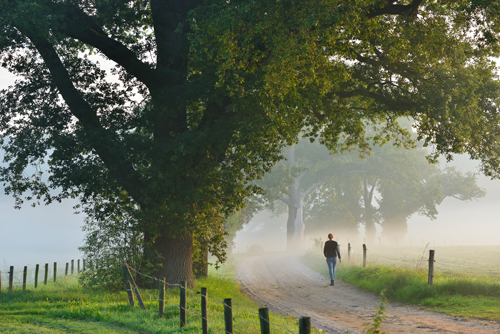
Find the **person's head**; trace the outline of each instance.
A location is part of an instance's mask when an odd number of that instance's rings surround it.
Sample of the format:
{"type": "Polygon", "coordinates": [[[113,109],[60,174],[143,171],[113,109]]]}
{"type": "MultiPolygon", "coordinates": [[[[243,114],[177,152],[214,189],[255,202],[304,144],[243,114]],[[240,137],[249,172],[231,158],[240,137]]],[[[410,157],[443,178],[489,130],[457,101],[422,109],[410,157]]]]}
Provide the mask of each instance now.
{"type": "Polygon", "coordinates": [[[332,240],[333,239],[333,235],[334,234],[330,233],[328,235],[329,240],[332,240]]]}

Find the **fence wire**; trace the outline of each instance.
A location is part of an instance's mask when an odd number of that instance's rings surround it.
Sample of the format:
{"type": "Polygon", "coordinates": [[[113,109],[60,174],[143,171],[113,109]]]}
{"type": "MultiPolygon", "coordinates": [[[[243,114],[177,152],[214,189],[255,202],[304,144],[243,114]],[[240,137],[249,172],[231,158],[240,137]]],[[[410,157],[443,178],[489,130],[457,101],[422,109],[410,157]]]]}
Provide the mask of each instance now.
{"type": "MultiPolygon", "coordinates": [[[[257,312],[256,313],[252,312],[241,311],[233,307],[228,305],[223,301],[222,304],[230,308],[231,310],[241,314],[250,315],[255,315],[259,318],[270,324],[268,325],[279,327],[285,330],[290,333],[294,333],[295,332],[279,324],[270,321],[264,318],[257,312]]],[[[143,273],[127,265],[128,268],[133,271],[139,275],[152,279],[156,282],[162,282],[167,285],[177,287],[181,287],[181,285],[167,282],[165,280],[159,279],[143,273]]],[[[182,309],[200,319],[208,321],[206,323],[214,326],[226,333],[228,333],[225,329],[212,322],[205,318],[186,308],[181,307],[180,305],[176,305],[177,308],[182,309]]],[[[161,299],[150,293],[148,289],[144,289],[140,290],[146,293],[150,299],[154,299],[166,303],[166,301],[161,299]]],[[[191,292],[192,295],[201,295],[201,292],[191,289],[185,286],[186,292],[191,292]]],[[[217,305],[219,302],[212,302],[212,299],[205,295],[207,306],[210,301],[213,305],[217,305]]]]}

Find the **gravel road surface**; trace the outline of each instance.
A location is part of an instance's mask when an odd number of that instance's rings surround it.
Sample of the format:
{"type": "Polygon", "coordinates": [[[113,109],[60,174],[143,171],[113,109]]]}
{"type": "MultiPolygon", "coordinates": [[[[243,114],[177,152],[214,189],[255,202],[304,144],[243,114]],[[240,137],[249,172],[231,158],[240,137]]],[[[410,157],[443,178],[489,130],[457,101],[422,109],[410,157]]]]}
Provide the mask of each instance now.
{"type": "MultiPolygon", "coordinates": [[[[365,323],[371,322],[378,306],[380,298],[339,280],[335,280],[335,286],[329,286],[329,278],[314,271],[301,262],[301,254],[266,254],[247,257],[238,264],[237,274],[236,278],[244,291],[261,304],[268,307],[275,312],[296,316],[309,316],[314,326],[328,333],[362,333],[365,323]]],[[[472,334],[495,333],[500,334],[500,323],[475,319],[469,320],[427,311],[396,302],[389,302],[386,313],[388,317],[384,322],[381,328],[392,334],[397,333],[455,333],[472,334]]],[[[295,329],[292,325],[289,329],[295,329]]]]}

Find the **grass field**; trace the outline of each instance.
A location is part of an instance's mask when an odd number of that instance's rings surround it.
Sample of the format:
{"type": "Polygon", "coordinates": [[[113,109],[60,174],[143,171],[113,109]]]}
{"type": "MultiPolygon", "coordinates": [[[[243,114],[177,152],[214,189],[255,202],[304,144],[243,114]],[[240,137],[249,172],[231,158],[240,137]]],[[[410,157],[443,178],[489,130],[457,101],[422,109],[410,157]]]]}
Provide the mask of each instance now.
{"type": "MultiPolygon", "coordinates": [[[[63,278],[58,278],[58,282],[37,288],[29,287],[26,292],[16,288],[13,292],[7,292],[4,288],[0,294],[0,332],[7,333],[127,333],[201,333],[201,297],[194,289],[187,292],[187,325],[181,330],[179,324],[179,288],[169,289],[166,294],[165,316],[161,320],[158,316],[158,292],[154,290],[141,290],[147,309],[143,311],[137,307],[131,309],[128,304],[126,291],[114,292],[88,290],[80,287],[75,276],[70,276],[63,278]]],[[[232,277],[234,276],[234,263],[230,262],[215,274],[213,270],[208,280],[197,280],[195,290],[199,291],[201,287],[208,287],[208,320],[210,333],[224,333],[224,323],[223,302],[224,298],[232,298],[234,331],[238,333],[260,333],[258,310],[259,306],[240,293],[239,287],[232,277]]],[[[281,333],[298,332],[298,319],[270,313],[271,333],[281,333]]],[[[314,329],[312,333],[320,333],[314,329]]]]}
{"type": "MultiPolygon", "coordinates": [[[[387,298],[398,301],[418,305],[425,308],[455,316],[470,317],[500,321],[500,246],[461,246],[435,247],[435,274],[433,286],[428,286],[428,249],[423,247],[372,247],[367,248],[367,267],[362,269],[362,250],[353,249],[351,256],[351,261],[348,261],[347,252],[343,251],[343,263],[337,267],[337,277],[368,291],[378,294],[385,289],[387,298]]],[[[327,275],[327,270],[324,258],[320,252],[315,251],[306,253],[304,262],[319,272],[327,275]]]]}
{"type": "MultiPolygon", "coordinates": [[[[441,273],[452,274],[456,276],[473,276],[488,277],[500,276],[500,246],[441,246],[432,248],[435,252],[435,267],[436,273],[441,273]]],[[[428,269],[429,247],[386,247],[373,245],[375,246],[368,246],[367,255],[367,264],[372,265],[388,265],[400,268],[419,268],[428,269]]],[[[354,263],[362,263],[362,247],[358,246],[357,248],[352,250],[352,259],[354,263]]],[[[343,251],[344,259],[347,259],[347,247],[343,247],[343,251]]]]}

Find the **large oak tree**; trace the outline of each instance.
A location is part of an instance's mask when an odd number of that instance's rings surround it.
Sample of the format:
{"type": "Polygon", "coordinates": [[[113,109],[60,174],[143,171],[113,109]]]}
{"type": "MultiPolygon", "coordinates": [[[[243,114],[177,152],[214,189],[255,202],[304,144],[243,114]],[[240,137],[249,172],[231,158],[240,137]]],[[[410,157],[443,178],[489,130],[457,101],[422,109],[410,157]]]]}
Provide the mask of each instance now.
{"type": "Polygon", "coordinates": [[[5,163],[0,176],[20,204],[23,199],[48,202],[78,196],[89,213],[99,220],[120,212],[133,216],[144,237],[144,256],[157,264],[154,274],[173,282],[185,280],[193,284],[191,260],[193,233],[221,229],[223,218],[244,204],[244,199],[255,190],[246,182],[261,176],[279,159],[282,145],[295,141],[304,127],[308,136],[317,136],[333,150],[342,146],[356,145],[366,149],[365,126],[374,125],[379,129],[375,142],[394,136],[405,141],[405,133],[394,120],[401,115],[415,119],[419,135],[435,147],[435,154],[467,153],[483,161],[484,172],[496,176],[499,170],[498,147],[499,131],[497,111],[499,87],[491,58],[498,50],[497,6],[484,1],[270,0],[155,0],[145,1],[89,0],[0,0],[0,49],[1,65],[20,77],[16,84],[0,93],[0,130],[5,163]],[[116,65],[109,74],[87,54],[98,54],[116,65]],[[48,176],[26,168],[48,162],[48,176]]]}

